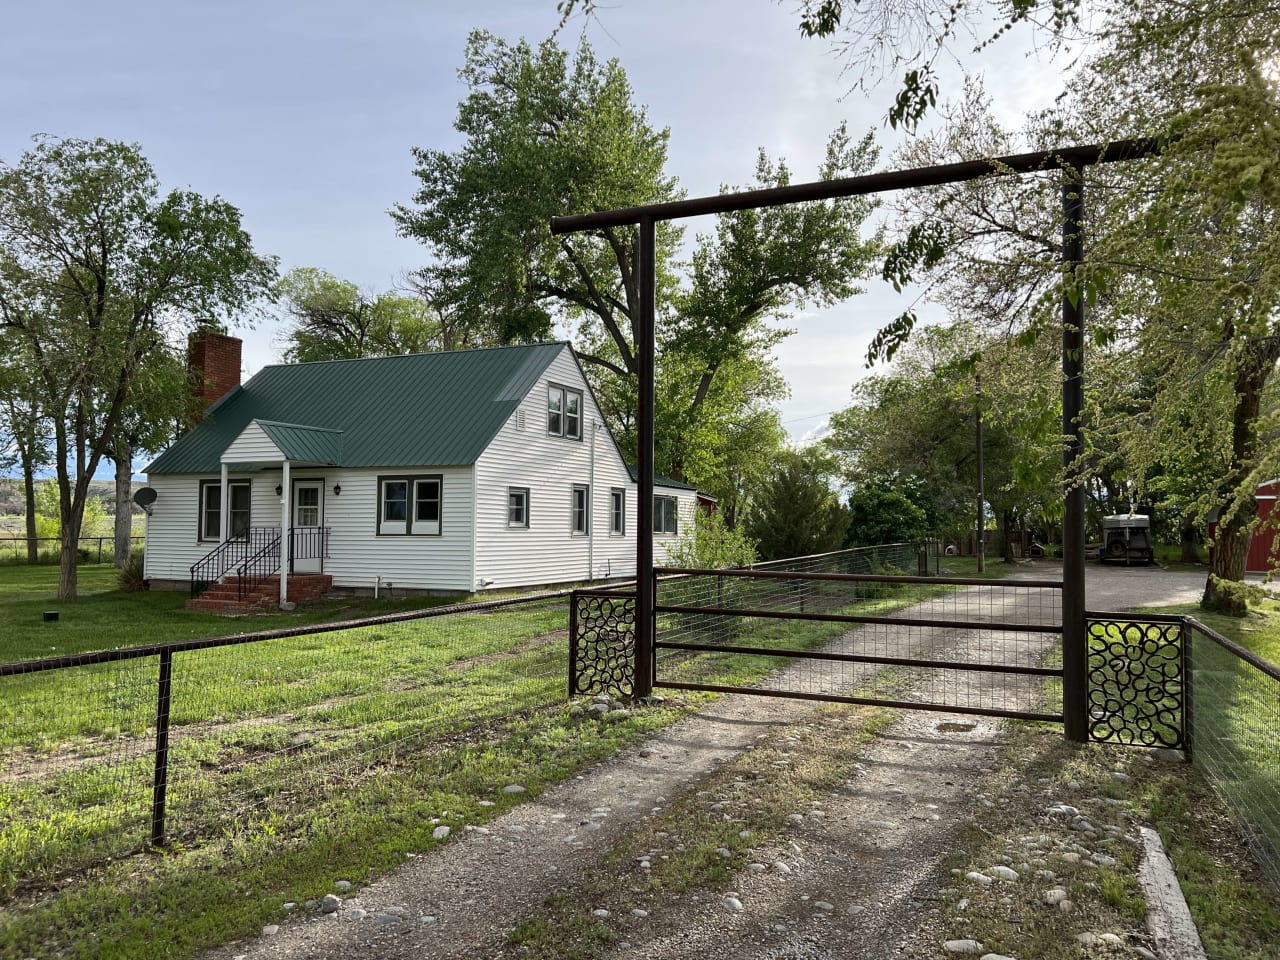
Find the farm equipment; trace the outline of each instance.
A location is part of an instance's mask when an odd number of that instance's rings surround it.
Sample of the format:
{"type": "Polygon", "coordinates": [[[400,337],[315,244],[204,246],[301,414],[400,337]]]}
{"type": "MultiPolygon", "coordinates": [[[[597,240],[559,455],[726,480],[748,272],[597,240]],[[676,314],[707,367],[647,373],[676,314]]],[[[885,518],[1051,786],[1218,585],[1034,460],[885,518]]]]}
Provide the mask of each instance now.
{"type": "Polygon", "coordinates": [[[1100,559],[1104,562],[1154,563],[1155,559],[1150,533],[1150,518],[1144,515],[1124,514],[1107,516],[1102,519],[1103,539],[1100,559]]]}

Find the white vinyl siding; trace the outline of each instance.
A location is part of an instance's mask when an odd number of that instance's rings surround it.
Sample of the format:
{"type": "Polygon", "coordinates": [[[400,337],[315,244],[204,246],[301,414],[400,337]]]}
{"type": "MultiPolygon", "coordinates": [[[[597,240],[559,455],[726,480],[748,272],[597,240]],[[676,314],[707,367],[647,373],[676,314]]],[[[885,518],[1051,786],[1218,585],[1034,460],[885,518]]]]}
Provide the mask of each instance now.
{"type": "Polygon", "coordinates": [[[608,536],[611,488],[635,489],[608,430],[591,426],[604,421],[567,346],[532,388],[477,462],[476,578],[492,589],[583,581],[594,578],[632,576],[635,568],[635,539],[608,536]],[[549,431],[549,399],[551,387],[581,392],[581,440],[570,443],[549,431]],[[508,525],[509,489],[516,486],[529,489],[529,527],[516,536],[508,525]],[[575,485],[589,487],[588,527],[595,537],[572,534],[572,492],[575,485]],[[526,429],[518,428],[522,412],[526,429]]]}
{"type": "MultiPolygon", "coordinates": [[[[219,486],[220,478],[216,475],[150,475],[147,484],[157,491],[157,498],[146,521],[145,577],[158,580],[188,582],[191,566],[218,546],[218,542],[201,540],[201,486],[219,486]]],[[[280,527],[280,499],[274,489],[280,482],[280,472],[255,473],[249,481],[233,473],[229,480],[232,490],[239,483],[248,483],[250,488],[249,517],[254,527],[280,527]]]]}
{"type": "MultiPolygon", "coordinates": [[[[378,576],[399,590],[471,591],[472,587],[472,555],[471,522],[473,487],[471,467],[427,467],[405,471],[405,476],[438,477],[441,482],[439,536],[377,536],[380,476],[387,476],[387,470],[307,469],[305,478],[322,480],[325,488],[323,523],[330,528],[329,556],[324,562],[324,572],[334,577],[334,586],[372,590],[378,576]],[[335,484],[342,486],[340,496],[332,493],[335,484]]],[[[193,475],[152,475],[148,482],[159,494],[147,523],[146,577],[184,583],[188,582],[190,567],[218,544],[197,541],[200,481],[219,478],[193,475]]],[[[252,475],[252,518],[254,527],[280,527],[281,504],[275,489],[282,481],[278,468],[252,475]]]]}
{"type": "Polygon", "coordinates": [[[275,443],[255,420],[250,422],[235,440],[229,445],[220,458],[222,462],[230,464],[279,464],[283,458],[283,454],[275,443]]]}

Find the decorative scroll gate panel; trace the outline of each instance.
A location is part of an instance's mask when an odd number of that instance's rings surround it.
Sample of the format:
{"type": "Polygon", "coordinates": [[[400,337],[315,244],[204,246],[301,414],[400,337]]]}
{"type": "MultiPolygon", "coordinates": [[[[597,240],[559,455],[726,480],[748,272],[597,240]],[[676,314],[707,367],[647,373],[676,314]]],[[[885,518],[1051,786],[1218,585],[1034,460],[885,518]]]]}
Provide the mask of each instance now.
{"type": "Polygon", "coordinates": [[[1177,616],[1089,613],[1087,617],[1088,661],[1087,727],[1089,740],[1152,747],[1184,748],[1188,746],[1190,694],[1186,619],[1177,616]]]}
{"type": "Polygon", "coordinates": [[[631,697],[635,689],[635,595],[618,591],[573,591],[570,601],[570,658],[569,695],[607,695],[619,698],[631,697]]]}
{"type": "MultiPolygon", "coordinates": [[[[727,692],[1056,721],[1061,721],[1061,583],[1026,579],[997,581],[867,574],[841,574],[792,571],[670,569],[656,582],[656,623],[653,666],[654,687],[727,692]]],[[[621,677],[621,666],[634,649],[634,626],[628,615],[632,596],[606,591],[575,592],[572,624],[573,693],[625,695],[634,674],[621,677]]]]}

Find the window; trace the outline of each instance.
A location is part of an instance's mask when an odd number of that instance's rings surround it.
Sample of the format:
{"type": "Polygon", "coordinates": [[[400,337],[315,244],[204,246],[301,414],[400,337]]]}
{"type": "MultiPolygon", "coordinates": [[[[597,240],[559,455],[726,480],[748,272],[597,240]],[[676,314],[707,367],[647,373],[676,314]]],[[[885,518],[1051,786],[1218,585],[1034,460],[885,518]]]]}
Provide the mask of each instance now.
{"type": "Polygon", "coordinates": [[[572,533],[576,535],[589,535],[590,517],[590,487],[583,485],[574,485],[572,489],[571,512],[572,533]]]}
{"type": "Polygon", "coordinates": [[[653,533],[675,535],[678,531],[677,502],[676,498],[665,496],[654,496],[653,533]]]}
{"type": "Polygon", "coordinates": [[[507,507],[507,523],[508,527],[525,528],[529,527],[529,488],[508,488],[507,507]]]}
{"type": "Polygon", "coordinates": [[[441,531],[442,503],[442,477],[437,475],[421,477],[379,477],[379,499],[377,533],[381,535],[439,535],[441,531]]]}
{"type": "Polygon", "coordinates": [[[318,527],[320,523],[320,487],[317,485],[297,486],[294,497],[295,503],[295,525],[299,527],[318,527]]]}
{"type": "Polygon", "coordinates": [[[411,532],[417,534],[435,535],[440,533],[441,509],[441,478],[426,478],[414,480],[414,511],[411,532]]]}
{"type": "Polygon", "coordinates": [[[625,531],[625,489],[613,488],[610,493],[610,535],[623,535],[625,531]]]}
{"type": "Polygon", "coordinates": [[[581,391],[553,385],[548,386],[548,410],[547,427],[549,435],[581,440],[582,434],[582,417],[583,395],[581,391]]]}
{"type": "MultiPolygon", "coordinates": [[[[199,539],[203,541],[219,541],[221,537],[221,481],[202,481],[200,487],[200,516],[199,539]]],[[[228,539],[243,539],[247,537],[250,523],[251,481],[228,481],[229,507],[228,539]]]]}

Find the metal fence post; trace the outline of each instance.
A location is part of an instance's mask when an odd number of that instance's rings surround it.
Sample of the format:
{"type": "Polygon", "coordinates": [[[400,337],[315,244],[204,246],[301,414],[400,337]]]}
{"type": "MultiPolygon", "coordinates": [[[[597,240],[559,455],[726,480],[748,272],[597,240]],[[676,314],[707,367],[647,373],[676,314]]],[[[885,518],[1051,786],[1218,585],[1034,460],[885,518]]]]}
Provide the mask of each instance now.
{"type": "Polygon", "coordinates": [[[639,303],[636,344],[638,383],[637,418],[637,550],[635,625],[635,673],[633,693],[637,700],[652,695],[653,680],[655,621],[655,582],[653,555],[655,336],[656,263],[656,231],[654,218],[645,215],[639,221],[637,262],[639,303]]]}
{"type": "Polygon", "coordinates": [[[1061,260],[1063,273],[1062,318],[1062,420],[1066,443],[1064,451],[1065,482],[1063,534],[1063,696],[1064,734],[1068,740],[1082,743],[1087,740],[1087,674],[1088,638],[1085,617],[1085,504],[1082,478],[1083,450],[1084,293],[1079,284],[1083,259],[1084,187],[1081,167],[1069,166],[1065,168],[1062,189],[1063,237],[1061,260]]]}
{"type": "Polygon", "coordinates": [[[1194,686],[1193,671],[1194,667],[1193,648],[1195,632],[1184,617],[1180,626],[1181,667],[1183,686],[1182,737],[1184,754],[1189,762],[1193,760],[1194,731],[1194,686]]]}
{"type": "Polygon", "coordinates": [[[577,693],[577,658],[578,636],[577,595],[571,594],[569,600],[569,659],[568,682],[568,696],[572,699],[577,693]]]}
{"type": "Polygon", "coordinates": [[[163,846],[165,842],[170,710],[172,689],[172,664],[173,650],[166,648],[160,652],[160,663],[157,706],[157,729],[153,789],[151,829],[151,845],[163,846]]]}

